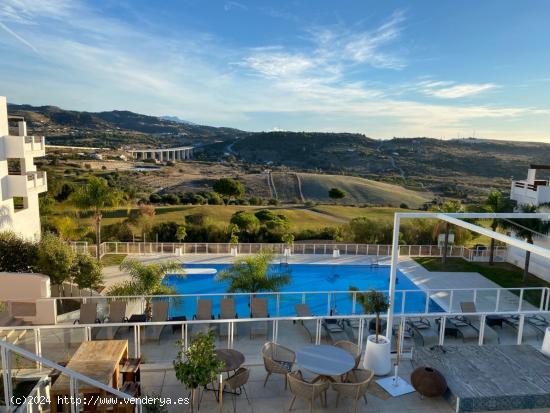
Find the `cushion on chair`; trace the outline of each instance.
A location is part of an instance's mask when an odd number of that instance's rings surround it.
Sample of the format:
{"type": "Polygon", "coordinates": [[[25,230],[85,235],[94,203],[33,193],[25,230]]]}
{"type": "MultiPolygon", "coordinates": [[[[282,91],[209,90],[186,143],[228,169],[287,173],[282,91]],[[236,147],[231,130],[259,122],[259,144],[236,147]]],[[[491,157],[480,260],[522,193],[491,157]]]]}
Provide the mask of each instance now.
{"type": "Polygon", "coordinates": [[[273,359],[274,362],[280,365],[284,368],[290,372],[292,369],[293,363],[288,361],[284,361],[278,360],[273,359]]]}

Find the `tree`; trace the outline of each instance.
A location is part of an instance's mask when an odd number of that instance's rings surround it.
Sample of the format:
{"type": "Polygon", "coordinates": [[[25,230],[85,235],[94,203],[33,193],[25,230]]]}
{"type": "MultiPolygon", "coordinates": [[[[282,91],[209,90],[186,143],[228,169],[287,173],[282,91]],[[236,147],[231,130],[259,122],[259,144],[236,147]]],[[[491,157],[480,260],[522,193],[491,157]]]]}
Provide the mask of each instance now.
{"type": "Polygon", "coordinates": [[[149,239],[158,239],[159,242],[177,242],[177,233],[179,225],[173,221],[168,222],[164,222],[154,225],[150,230],[148,235],[149,239]]]}
{"type": "Polygon", "coordinates": [[[6,231],[4,232],[0,232],[0,272],[34,272],[36,269],[38,252],[38,248],[36,243],[24,239],[11,232],[6,231]]]}
{"type": "Polygon", "coordinates": [[[66,281],[70,280],[73,274],[72,272],[75,256],[71,248],[58,237],[51,233],[45,233],[42,237],[38,245],[38,257],[37,264],[39,271],[50,277],[52,284],[60,286],[66,281]]]}
{"type": "Polygon", "coordinates": [[[75,240],[81,237],[86,230],[80,227],[77,221],[69,216],[65,215],[66,216],[57,217],[52,220],[52,222],[60,238],[66,241],[75,240]]]}
{"type": "Polygon", "coordinates": [[[226,292],[232,293],[237,292],[253,293],[265,291],[278,291],[283,287],[291,282],[291,278],[290,274],[284,273],[269,273],[269,264],[273,257],[273,253],[262,252],[253,256],[237,259],[228,269],[218,273],[217,280],[221,282],[230,282],[226,292]]]}
{"type": "Polygon", "coordinates": [[[91,177],[86,185],[80,186],[70,197],[70,202],[78,208],[84,210],[93,211],[96,231],[96,257],[99,262],[100,259],[101,229],[102,211],[113,208],[122,204],[124,200],[124,196],[122,192],[109,186],[106,180],[96,177],[91,177]]]}
{"type": "MultiPolygon", "coordinates": [[[[444,243],[442,255],[442,263],[446,264],[447,261],[449,237],[451,225],[449,222],[443,221],[439,221],[434,228],[434,236],[436,239],[443,228],[445,232],[444,239],[444,243]]],[[[435,212],[450,213],[456,213],[464,211],[464,207],[460,202],[456,201],[447,201],[440,205],[433,206],[431,210],[435,212]]]]}
{"type": "Polygon", "coordinates": [[[183,276],[185,276],[185,272],[181,264],[177,262],[154,263],[144,264],[135,259],[126,259],[120,266],[120,270],[129,273],[130,280],[123,281],[112,285],[107,291],[107,295],[114,296],[146,295],[146,305],[145,312],[150,318],[151,312],[151,300],[150,295],[163,295],[175,293],[174,288],[162,284],[162,280],[167,273],[183,276]]]}
{"type": "MultiPolygon", "coordinates": [[[[523,239],[530,244],[534,244],[534,237],[537,236],[546,237],[550,232],[550,221],[544,221],[540,219],[531,219],[521,219],[503,220],[502,223],[503,227],[514,232],[517,237],[523,239]]],[[[529,274],[530,257],[531,253],[530,251],[525,251],[525,258],[523,280],[525,282],[529,274]]],[[[521,212],[526,213],[533,213],[537,212],[536,206],[524,205],[520,207],[521,212]]]]}
{"type": "Polygon", "coordinates": [[[365,293],[358,293],[359,289],[353,286],[349,286],[349,290],[352,294],[356,294],[356,300],[361,306],[366,314],[376,314],[375,335],[376,335],[375,342],[378,343],[378,339],[380,332],[380,314],[388,310],[389,306],[389,303],[385,295],[381,292],[374,290],[370,290],[365,293]]]}
{"type": "Polygon", "coordinates": [[[392,230],[391,226],[388,222],[370,219],[366,217],[358,217],[351,220],[347,226],[352,238],[354,242],[360,243],[377,244],[387,244],[391,242],[391,238],[392,230]]]}
{"type": "MultiPolygon", "coordinates": [[[[511,211],[511,207],[510,203],[505,200],[501,192],[497,190],[491,190],[488,195],[485,202],[485,210],[489,212],[496,213],[500,213],[507,212],[511,211]]],[[[491,237],[490,246],[490,250],[489,265],[494,265],[494,261],[495,239],[491,237]]],[[[490,225],[491,229],[494,231],[503,226],[503,221],[497,218],[493,218],[490,225]]]]}
{"type": "Polygon", "coordinates": [[[225,363],[219,360],[215,352],[215,340],[213,331],[206,333],[197,333],[191,340],[191,344],[185,351],[182,341],[177,342],[180,349],[173,363],[175,374],[177,379],[188,388],[191,389],[192,400],[191,401],[191,411],[193,411],[197,397],[197,389],[204,387],[213,381],[225,363]]]}
{"type": "Polygon", "coordinates": [[[177,240],[181,243],[187,237],[187,233],[186,228],[184,225],[178,225],[177,228],[176,232],[176,236],[177,240]]]}
{"type": "Polygon", "coordinates": [[[237,226],[240,230],[245,232],[248,234],[253,234],[258,230],[260,223],[259,219],[253,214],[249,212],[243,211],[239,211],[232,215],[231,220],[230,218],[230,223],[237,226]]]}
{"type": "Polygon", "coordinates": [[[346,193],[342,190],[338,188],[331,188],[328,192],[329,197],[334,200],[337,200],[342,199],[346,197],[346,193]]]}
{"type": "Polygon", "coordinates": [[[90,255],[81,253],[76,255],[72,269],[74,282],[78,285],[79,289],[90,289],[90,295],[92,295],[92,290],[97,288],[103,283],[102,265],[90,255]]]}
{"type": "Polygon", "coordinates": [[[218,180],[213,184],[213,190],[219,194],[229,199],[234,198],[239,198],[243,196],[245,192],[244,186],[238,181],[234,179],[228,178],[222,178],[218,180]]]}

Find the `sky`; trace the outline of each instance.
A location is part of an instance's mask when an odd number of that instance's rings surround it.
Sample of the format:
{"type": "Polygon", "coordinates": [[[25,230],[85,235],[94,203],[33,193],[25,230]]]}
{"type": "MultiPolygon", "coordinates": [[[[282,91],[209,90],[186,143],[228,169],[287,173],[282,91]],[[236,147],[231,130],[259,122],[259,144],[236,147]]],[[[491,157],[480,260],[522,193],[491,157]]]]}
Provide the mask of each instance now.
{"type": "Polygon", "coordinates": [[[153,115],[169,115],[197,123],[256,131],[280,130],[358,132],[374,138],[427,136],[437,138],[475,137],[496,139],[550,141],[550,0],[497,0],[347,1],[179,0],[158,2],[147,0],[1,0],[0,5],[0,95],[6,95],[11,103],[59,106],[66,109],[94,111],[127,110],[153,115]]]}

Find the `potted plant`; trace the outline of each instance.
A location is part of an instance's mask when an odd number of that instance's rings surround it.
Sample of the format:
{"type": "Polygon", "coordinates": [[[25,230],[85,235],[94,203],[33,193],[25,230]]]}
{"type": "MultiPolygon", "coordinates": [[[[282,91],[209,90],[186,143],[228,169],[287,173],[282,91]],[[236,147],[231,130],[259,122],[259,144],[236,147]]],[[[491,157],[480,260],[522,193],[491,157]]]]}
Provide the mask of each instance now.
{"type": "Polygon", "coordinates": [[[375,375],[385,375],[391,372],[391,359],[390,342],[386,337],[380,334],[380,314],[387,311],[389,307],[389,303],[386,297],[382,292],[371,290],[365,293],[358,293],[357,287],[351,287],[348,289],[356,294],[356,300],[362,307],[366,314],[375,314],[375,334],[367,336],[367,339],[363,367],[374,371],[375,375]]]}
{"type": "Polygon", "coordinates": [[[234,224],[231,228],[231,235],[229,238],[229,243],[231,246],[231,255],[235,257],[236,257],[239,252],[239,236],[236,234],[239,232],[239,228],[235,225],[234,224]]]}
{"type": "Polygon", "coordinates": [[[191,343],[187,350],[183,350],[183,344],[181,340],[177,342],[181,347],[176,358],[173,362],[176,378],[189,389],[191,390],[191,396],[190,411],[194,411],[195,405],[199,399],[198,390],[204,387],[215,379],[221,368],[223,368],[223,362],[218,359],[215,352],[214,335],[212,331],[205,333],[199,333],[192,338],[191,343]]]}
{"type": "Polygon", "coordinates": [[[294,242],[295,236],[291,233],[287,233],[282,236],[282,240],[285,244],[284,253],[282,254],[286,257],[292,256],[291,255],[291,253],[294,242]]]}

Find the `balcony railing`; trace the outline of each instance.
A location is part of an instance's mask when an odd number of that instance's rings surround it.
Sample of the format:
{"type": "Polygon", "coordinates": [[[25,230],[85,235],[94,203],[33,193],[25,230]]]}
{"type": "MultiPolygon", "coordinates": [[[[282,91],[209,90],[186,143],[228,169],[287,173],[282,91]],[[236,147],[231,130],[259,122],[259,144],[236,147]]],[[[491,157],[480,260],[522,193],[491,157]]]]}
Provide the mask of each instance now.
{"type": "Polygon", "coordinates": [[[32,194],[43,192],[47,190],[47,176],[45,171],[33,171],[23,175],[8,175],[8,179],[9,197],[27,197],[32,194]]]}
{"type": "Polygon", "coordinates": [[[45,153],[45,138],[42,136],[11,136],[4,137],[6,157],[11,158],[22,158],[30,153],[34,156],[43,156],[45,153]]]}
{"type": "MultiPolygon", "coordinates": [[[[113,254],[162,255],[209,254],[221,254],[228,255],[232,253],[232,249],[236,248],[237,254],[254,254],[264,251],[268,251],[278,254],[284,254],[287,248],[292,255],[312,254],[317,255],[334,255],[334,250],[338,251],[337,255],[350,256],[356,256],[387,257],[391,255],[392,245],[340,243],[329,244],[315,243],[296,243],[289,247],[283,243],[245,243],[234,245],[227,243],[194,243],[118,242],[102,242],[100,246],[100,255],[113,254]]],[[[400,245],[399,250],[399,256],[420,257],[441,257],[443,253],[443,247],[435,245],[400,245]]],[[[447,253],[448,257],[459,257],[472,261],[481,261],[488,260],[490,253],[489,249],[474,249],[463,246],[449,245],[447,253]]],[[[96,246],[84,242],[71,242],[74,250],[80,252],[87,251],[95,256],[96,246]]],[[[507,249],[503,247],[495,247],[495,259],[501,261],[505,260],[507,249]]],[[[373,259],[373,264],[378,264],[380,259],[373,259]]]]}

